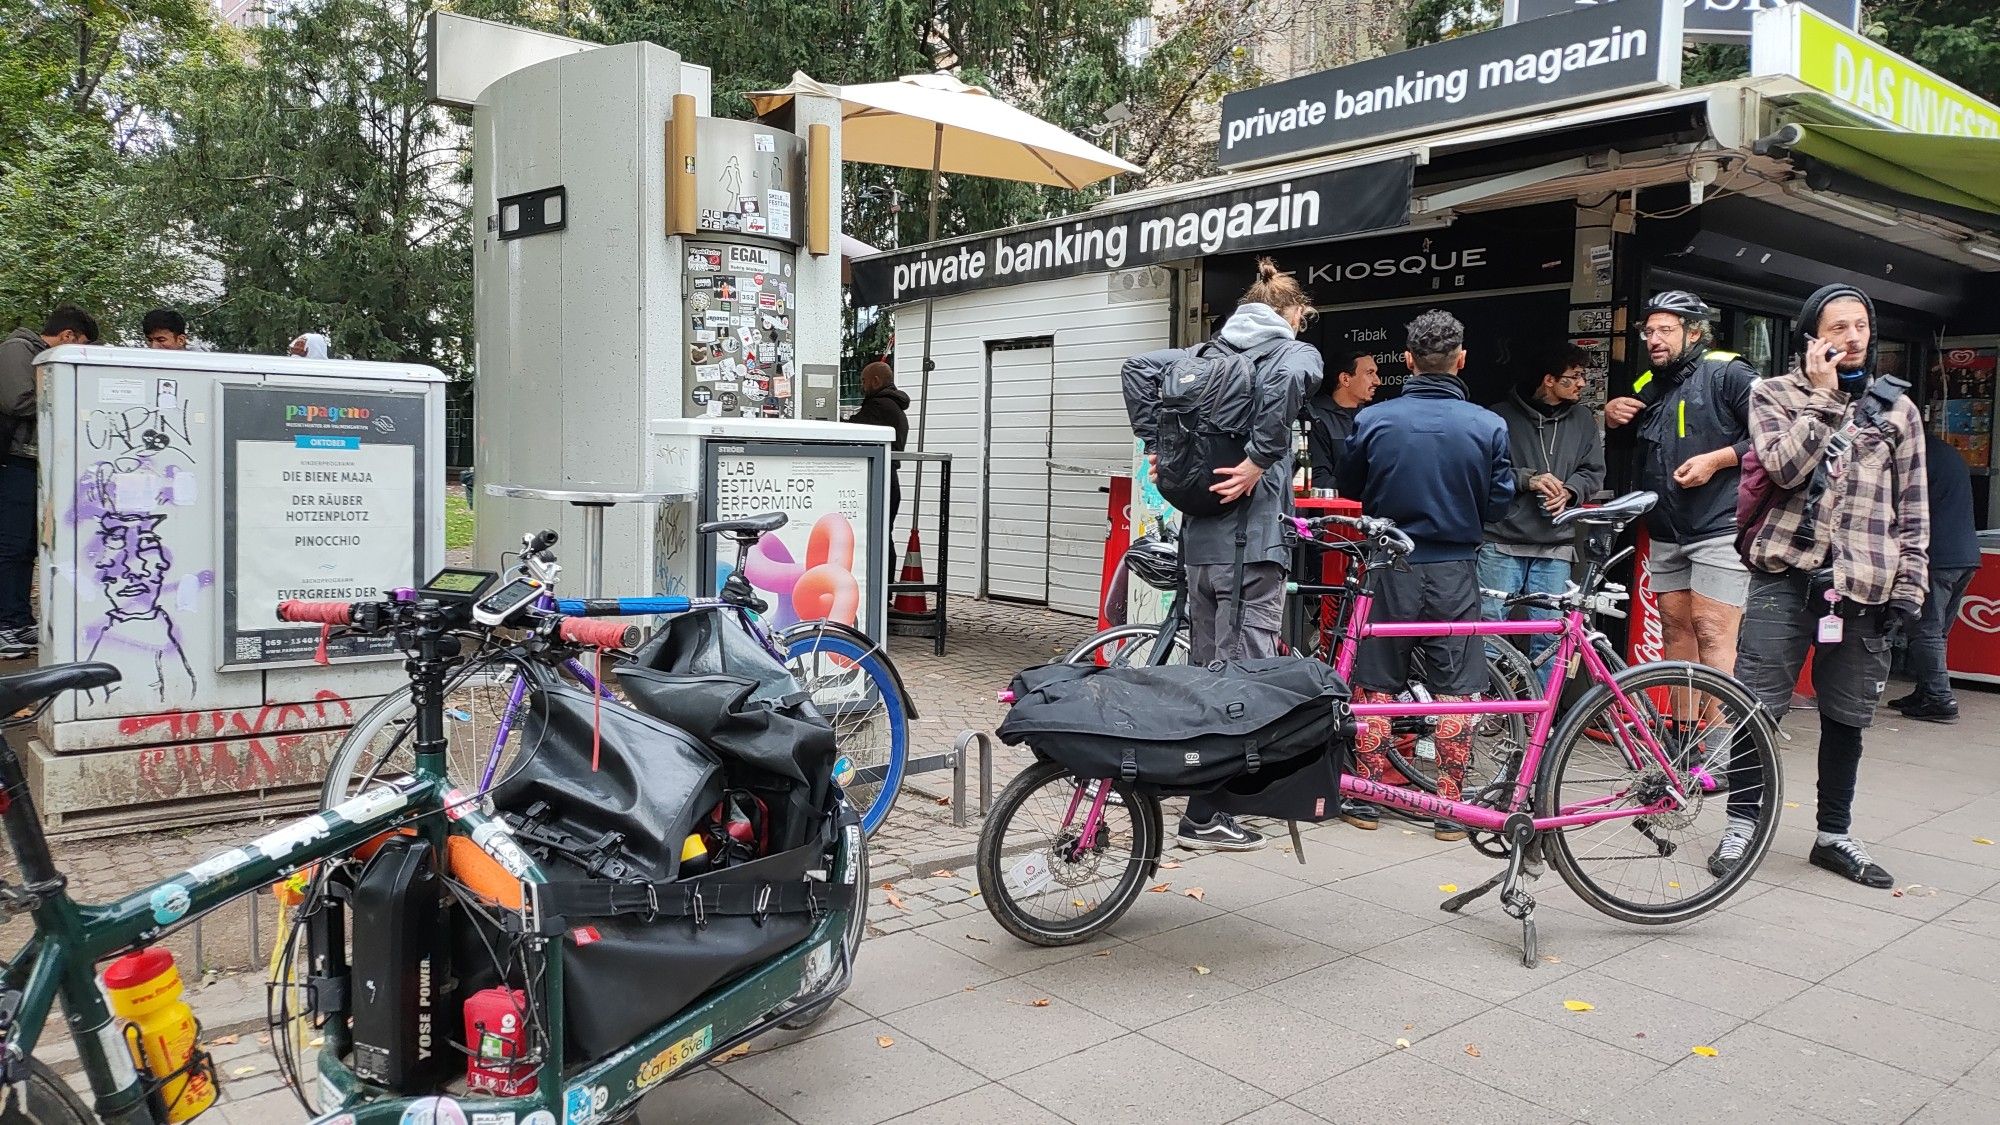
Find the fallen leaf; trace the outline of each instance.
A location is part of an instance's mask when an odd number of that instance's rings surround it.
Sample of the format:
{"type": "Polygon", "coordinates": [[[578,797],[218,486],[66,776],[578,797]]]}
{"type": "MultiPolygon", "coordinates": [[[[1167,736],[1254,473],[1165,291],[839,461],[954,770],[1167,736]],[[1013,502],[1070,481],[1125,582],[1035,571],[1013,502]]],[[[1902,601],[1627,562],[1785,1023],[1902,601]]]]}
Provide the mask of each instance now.
{"type": "Polygon", "coordinates": [[[1193,888],[1189,888],[1182,892],[1186,896],[1198,901],[1204,901],[1204,890],[1198,886],[1193,888]]]}
{"type": "Polygon", "coordinates": [[[1719,1051],[1712,1046],[1702,1045],[1698,1045],[1691,1048],[1691,1053],[1697,1056],[1708,1058],[1718,1057],[1719,1051]]]}
{"type": "Polygon", "coordinates": [[[1476,1058],[1481,1057],[1482,1053],[1480,1048],[1475,1044],[1467,1044],[1464,1048],[1464,1053],[1469,1056],[1476,1058]]]}
{"type": "Polygon", "coordinates": [[[317,1036],[309,1041],[308,1046],[315,1048],[319,1048],[323,1046],[325,1041],[323,1036],[317,1036]]]}
{"type": "Polygon", "coordinates": [[[1571,1012],[1579,1013],[1593,1011],[1595,1007],[1594,1004],[1579,1000],[1572,999],[1563,1001],[1565,1009],[1571,1012]]]}
{"type": "Polygon", "coordinates": [[[895,1042],[894,1038],[887,1036],[878,1036],[876,1040],[879,1048],[885,1049],[893,1046],[895,1042]]]}
{"type": "Polygon", "coordinates": [[[1031,1001],[1031,1006],[1037,1008],[1045,1008],[1050,1006],[1051,1002],[1050,998],[1037,998],[1031,1001]]]}
{"type": "Polygon", "coordinates": [[[887,904],[899,910],[907,911],[907,907],[903,898],[899,895],[892,891],[887,893],[886,898],[887,904]]]}
{"type": "Polygon", "coordinates": [[[1401,834],[1408,835],[1414,835],[1415,833],[1411,830],[1407,829],[1403,829],[1401,834]]]}
{"type": "Polygon", "coordinates": [[[885,882],[878,888],[884,891],[893,891],[896,885],[892,882],[885,882]]]}
{"type": "Polygon", "coordinates": [[[1212,972],[1210,969],[1204,966],[1197,965],[1192,967],[1198,975],[1208,975],[1212,972]]]}
{"type": "Polygon", "coordinates": [[[980,897],[981,893],[978,889],[974,889],[969,893],[968,898],[975,897],[980,897]]]}
{"type": "Polygon", "coordinates": [[[1681,889],[1681,884],[1676,881],[1668,881],[1667,886],[1672,889],[1681,889]]]}
{"type": "Polygon", "coordinates": [[[1092,955],[1095,957],[1102,958],[1107,958],[1111,956],[1111,952],[1107,950],[1103,951],[1099,951],[1092,955]]]}
{"type": "Polygon", "coordinates": [[[1447,883],[1438,885],[1438,890],[1443,893],[1456,893],[1459,888],[1455,883],[1447,883]]]}
{"type": "Polygon", "coordinates": [[[1543,955],[1539,958],[1545,963],[1554,964],[1561,964],[1561,959],[1558,955],[1543,955]]]}
{"type": "Polygon", "coordinates": [[[941,807],[949,807],[953,800],[948,796],[936,798],[935,804],[941,807]]]}
{"type": "Polygon", "coordinates": [[[1645,1039],[1648,1037],[1646,1032],[1642,1032],[1634,1033],[1634,1038],[1641,1039],[1645,1039]]]}
{"type": "Polygon", "coordinates": [[[1784,807],[1790,809],[1796,809],[1801,807],[1798,802],[1786,801],[1788,802],[1784,802],[1784,807]]]}
{"type": "Polygon", "coordinates": [[[1902,889],[1904,893],[1911,897],[1936,897],[1939,893],[1936,887],[1914,883],[1902,889]]]}
{"type": "Polygon", "coordinates": [[[1403,1030],[1408,1031],[1414,1030],[1414,1023],[1406,1023],[1403,1030]]]}
{"type": "Polygon", "coordinates": [[[260,1045],[269,1046],[271,1042],[271,1036],[267,1033],[258,1034],[257,1041],[260,1045]]]}
{"type": "Polygon", "coordinates": [[[237,1077],[243,1077],[257,1073],[258,1068],[252,1064],[235,1068],[231,1073],[237,1077]]]}
{"type": "Polygon", "coordinates": [[[1183,864],[1177,861],[1166,861],[1159,865],[1159,870],[1172,870],[1181,868],[1183,864]]]}
{"type": "Polygon", "coordinates": [[[1994,840],[1984,837],[1974,837],[1972,841],[1976,844],[1990,846],[1994,844],[1994,840]]]}
{"type": "Polygon", "coordinates": [[[234,1033],[229,1035],[219,1036],[210,1041],[211,1045],[232,1045],[238,1043],[240,1037],[234,1033]]]}
{"type": "Polygon", "coordinates": [[[976,942],[991,944],[990,939],[985,938],[968,932],[965,936],[968,939],[976,942]]]}
{"type": "Polygon", "coordinates": [[[1411,1044],[1407,1038],[1398,1038],[1395,1042],[1396,1049],[1401,1050],[1408,1049],[1411,1044]]]}
{"type": "Polygon", "coordinates": [[[1170,890],[1171,886],[1170,882],[1161,882],[1148,888],[1150,893],[1164,893],[1170,890]]]}
{"type": "Polygon", "coordinates": [[[1072,901],[1073,906],[1079,909],[1087,908],[1084,900],[1076,899],[1072,901]]]}
{"type": "Polygon", "coordinates": [[[736,1046],[718,1056],[716,1062],[725,1063],[749,1055],[752,1049],[750,1044],[746,1042],[736,1046]]]}
{"type": "Polygon", "coordinates": [[[948,869],[941,869],[932,872],[931,876],[937,878],[956,878],[955,871],[948,869]]]}

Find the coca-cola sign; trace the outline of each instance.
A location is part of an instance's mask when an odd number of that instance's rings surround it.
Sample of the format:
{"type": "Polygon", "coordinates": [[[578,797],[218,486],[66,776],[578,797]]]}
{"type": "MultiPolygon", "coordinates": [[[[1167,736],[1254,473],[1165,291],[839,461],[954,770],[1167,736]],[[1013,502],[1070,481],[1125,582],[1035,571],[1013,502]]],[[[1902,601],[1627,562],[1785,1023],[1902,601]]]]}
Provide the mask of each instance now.
{"type": "Polygon", "coordinates": [[[1650,583],[1650,543],[1641,527],[1635,556],[1633,597],[1631,602],[1633,609],[1628,645],[1628,662],[1634,665],[1665,659],[1663,624],[1657,600],[1650,583]]]}

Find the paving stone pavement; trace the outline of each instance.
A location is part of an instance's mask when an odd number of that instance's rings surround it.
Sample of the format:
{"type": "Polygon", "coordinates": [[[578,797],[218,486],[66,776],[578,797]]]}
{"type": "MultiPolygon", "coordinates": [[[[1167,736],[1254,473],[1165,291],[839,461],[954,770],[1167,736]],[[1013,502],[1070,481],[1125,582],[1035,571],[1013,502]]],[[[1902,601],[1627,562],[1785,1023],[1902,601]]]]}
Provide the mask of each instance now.
{"type": "MultiPolygon", "coordinates": [[[[1045,950],[1012,939],[985,912],[969,860],[978,825],[951,826],[948,774],[917,779],[875,841],[869,929],[853,987],[815,1028],[761,1039],[748,1055],[674,1081],[641,1106],[645,1123],[1235,1121],[1260,1125],[1321,1121],[1946,1123],[2000,1121],[2000,844],[2000,695],[1967,690],[1958,727],[1909,723],[1886,712],[1869,735],[1855,820],[1902,893],[1867,891],[1808,866],[1816,733],[1810,714],[1794,716],[1785,752],[1788,810],[1773,851],[1748,887],[1716,913],[1682,927],[1635,927],[1592,913],[1553,874],[1539,883],[1542,964],[1520,967],[1517,928],[1488,897],[1457,917],[1436,909],[1448,886],[1473,886],[1497,863],[1392,820],[1371,834],[1334,823],[1306,830],[1302,866],[1284,842],[1241,856],[1180,854],[1111,933],[1079,946],[1045,950]]],[[[1018,667],[1051,658],[1090,625],[1036,610],[966,602],[943,661],[915,638],[894,649],[922,713],[915,754],[945,749],[960,729],[990,729],[1002,710],[992,697],[1018,667]]],[[[270,1063],[252,1027],[225,1069],[224,1122],[297,1121],[288,1093],[267,1086],[270,1063]]],[[[261,1014],[261,981],[224,976],[196,1004],[261,1014]]],[[[1026,758],[1000,747],[995,773],[1003,784],[1026,758]]],[[[109,845],[102,840],[61,849],[61,860],[109,845]]],[[[210,829],[174,838],[192,851],[210,829]]]]}

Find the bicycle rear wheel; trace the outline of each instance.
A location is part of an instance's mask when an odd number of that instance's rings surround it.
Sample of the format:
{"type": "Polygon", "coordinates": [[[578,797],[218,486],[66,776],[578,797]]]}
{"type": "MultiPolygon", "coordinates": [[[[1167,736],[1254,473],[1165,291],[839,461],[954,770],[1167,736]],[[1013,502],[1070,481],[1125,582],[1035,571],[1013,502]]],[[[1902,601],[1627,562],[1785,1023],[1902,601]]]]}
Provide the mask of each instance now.
{"type": "Polygon", "coordinates": [[[17,1081],[0,1091],[0,1125],[91,1125],[98,1120],[78,1096],[45,1064],[34,1058],[17,1059],[11,1064],[20,1076],[17,1081]]]}
{"type": "Polygon", "coordinates": [[[1063,659],[1063,663],[1094,663],[1101,666],[1134,667],[1162,664],[1183,665],[1189,661],[1189,643],[1184,629],[1176,629],[1171,638],[1169,652],[1165,659],[1159,659],[1161,626],[1156,624],[1135,624],[1117,626],[1098,632],[1070,651],[1063,659]]]}
{"type": "Polygon", "coordinates": [[[1013,936],[1032,944],[1053,947],[1079,943],[1113,925],[1133,903],[1160,851],[1163,828],[1158,802],[1121,781],[1114,781],[1092,841],[1079,838],[1098,782],[1084,783],[1054,762],[1037,761],[1022,772],[998,796],[982,827],[975,864],[981,896],[996,921],[1013,936]]]}
{"type": "Polygon", "coordinates": [[[810,695],[818,711],[834,729],[836,744],[835,781],[844,788],[849,801],[860,813],[864,833],[872,833],[886,819],[899,794],[908,757],[908,708],[896,676],[879,646],[859,643],[847,636],[813,628],[783,638],[788,669],[810,695]]]}
{"type": "Polygon", "coordinates": [[[1666,754],[1687,794],[1683,807],[1643,817],[1626,816],[1548,831],[1542,835],[1544,853],[1569,886],[1593,908],[1625,922],[1655,925],[1682,923],[1717,907],[1745,884],[1772,845],[1782,805],[1782,777],[1774,731],[1745,687],[1717,671],[1691,663],[1663,662],[1637,666],[1617,675],[1614,681],[1634,706],[1626,711],[1606,684],[1594,688],[1564,719],[1553,736],[1534,788],[1536,818],[1647,807],[1672,790],[1667,771],[1637,739],[1637,730],[1646,729],[1666,754]],[[1649,701],[1671,690],[1712,711],[1733,732],[1727,745],[1688,741],[1717,738],[1712,727],[1694,729],[1675,722],[1649,701]],[[1741,861],[1717,876],[1708,861],[1721,839],[1731,806],[1751,810],[1751,834],[1741,861]],[[1726,771],[1729,792],[1717,791],[1726,771]]]}
{"type": "MultiPolygon", "coordinates": [[[[513,716],[509,735],[496,746],[496,737],[507,720],[514,689],[522,673],[522,666],[512,660],[492,659],[457,672],[448,684],[445,699],[448,777],[468,794],[480,791],[490,763],[493,782],[506,777],[521,748],[520,715],[513,716]]],[[[408,774],[415,766],[413,725],[415,714],[408,685],[382,698],[355,723],[331,759],[322,788],[321,808],[331,808],[368,785],[408,774]]]]}

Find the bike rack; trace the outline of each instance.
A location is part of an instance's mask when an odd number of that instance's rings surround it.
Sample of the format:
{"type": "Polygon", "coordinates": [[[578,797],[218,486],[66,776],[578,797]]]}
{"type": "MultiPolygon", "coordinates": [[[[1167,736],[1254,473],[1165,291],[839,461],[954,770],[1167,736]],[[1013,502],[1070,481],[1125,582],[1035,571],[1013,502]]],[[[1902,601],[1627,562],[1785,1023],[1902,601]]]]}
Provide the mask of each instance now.
{"type": "MultiPolygon", "coordinates": [[[[965,730],[958,735],[950,751],[922,758],[908,760],[904,766],[903,775],[905,779],[913,775],[948,770],[953,772],[952,818],[955,827],[964,827],[967,822],[966,804],[967,780],[967,751],[976,745],[979,762],[979,795],[981,817],[985,815],[992,801],[993,778],[992,771],[992,751],[990,737],[983,731],[965,730]]],[[[882,765],[862,768],[856,771],[854,781],[861,784],[879,783],[885,778],[888,766],[882,765]]]]}

